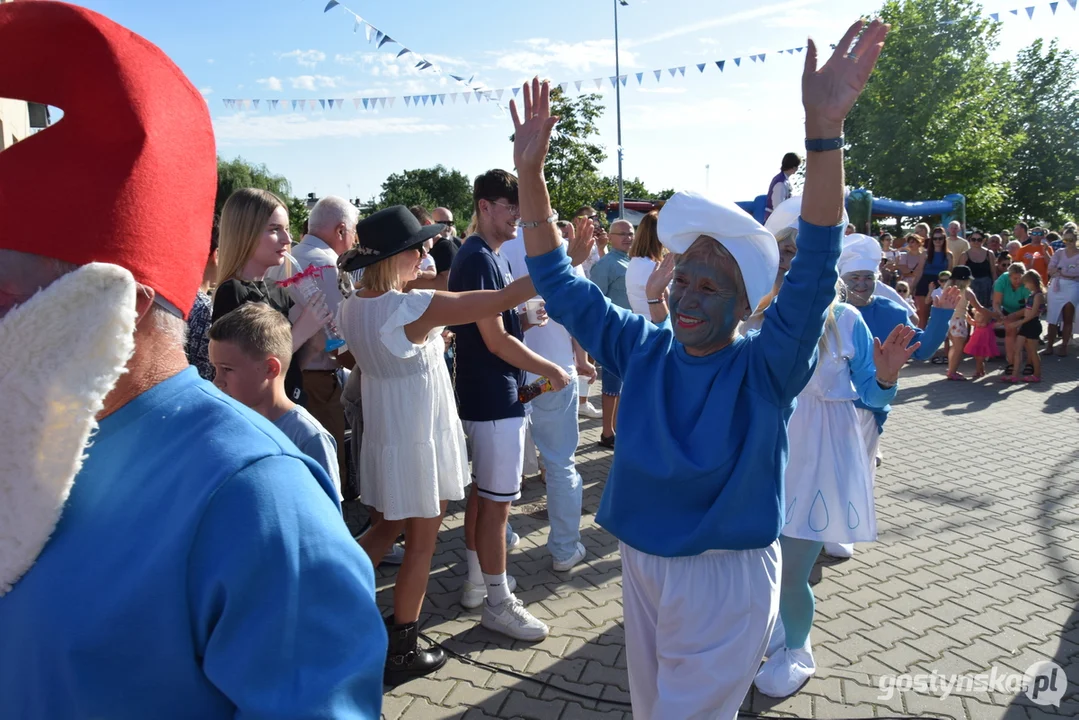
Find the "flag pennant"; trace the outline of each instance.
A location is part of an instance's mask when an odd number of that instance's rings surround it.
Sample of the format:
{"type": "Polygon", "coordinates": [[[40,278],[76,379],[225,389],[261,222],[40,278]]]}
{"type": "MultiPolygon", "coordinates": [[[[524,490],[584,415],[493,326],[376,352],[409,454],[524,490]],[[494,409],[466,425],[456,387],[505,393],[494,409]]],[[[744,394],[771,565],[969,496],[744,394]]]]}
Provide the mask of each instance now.
{"type": "Polygon", "coordinates": [[[252,101],[253,105],[255,109],[259,109],[259,106],[260,100],[256,99],[252,101]]]}
{"type": "Polygon", "coordinates": [[[752,62],[756,62],[758,58],[758,56],[756,55],[751,55],[750,58],[752,62]]]}
{"type": "Polygon", "coordinates": [[[720,61],[716,61],[715,65],[716,64],[720,72],[723,72],[726,60],[722,60],[720,61]]]}
{"type": "Polygon", "coordinates": [[[336,99],[336,101],[338,109],[343,109],[344,101],[344,99],[336,99]]]}
{"type": "Polygon", "coordinates": [[[384,106],[388,103],[389,107],[392,108],[394,104],[396,98],[392,97],[388,97],[390,98],[383,98],[383,106],[384,106]]]}
{"type": "Polygon", "coordinates": [[[456,104],[457,95],[456,91],[455,93],[450,93],[449,96],[451,100],[451,104],[456,104]]]}
{"type": "MultiPolygon", "coordinates": [[[[579,80],[578,80],[574,82],[577,91],[580,92],[582,85],[583,81],[579,80]]],[[[516,87],[514,90],[514,95],[516,95],[517,89],[516,87]]]]}
{"type": "Polygon", "coordinates": [[[803,47],[799,47],[795,48],[796,52],[800,53],[803,52],[804,48],[804,45],[803,47]]]}
{"type": "Polygon", "coordinates": [[[624,75],[620,75],[622,76],[619,76],[619,80],[621,83],[623,87],[625,87],[627,83],[628,76],[624,75]]]}
{"type": "Polygon", "coordinates": [[[327,101],[330,109],[333,109],[335,101],[332,99],[328,99],[327,101]]]}
{"type": "Polygon", "coordinates": [[[657,82],[659,82],[661,77],[662,71],[663,70],[655,70],[652,72],[654,72],[657,82]]]}
{"type": "Polygon", "coordinates": [[[564,82],[559,85],[559,87],[563,93],[567,93],[570,83],[568,82],[564,82]]]}
{"type": "Polygon", "coordinates": [[[617,83],[618,79],[616,76],[611,76],[609,79],[611,83],[612,87],[615,87],[617,83]]]}
{"type": "MultiPolygon", "coordinates": [[[[498,89],[496,92],[496,96],[498,101],[501,101],[502,97],[504,93],[504,89],[498,89]]],[[[564,84],[568,87],[568,83],[564,84]]]]}
{"type": "Polygon", "coordinates": [[[594,78],[594,80],[593,80],[595,84],[597,89],[601,89],[603,80],[602,78],[594,78]]]}
{"type": "Polygon", "coordinates": [[[381,41],[384,37],[384,33],[376,28],[375,41],[378,47],[381,47],[381,41]]]}
{"type": "Polygon", "coordinates": [[[483,95],[483,91],[479,90],[475,90],[475,98],[478,103],[480,99],[483,95]]]}
{"type": "Polygon", "coordinates": [[[292,108],[295,112],[300,101],[294,100],[291,101],[292,107],[292,108]]]}
{"type": "Polygon", "coordinates": [[[1028,16],[1028,19],[1032,19],[1032,18],[1035,8],[1034,6],[1030,6],[1025,8],[1026,12],[1028,16]]]}
{"type": "Polygon", "coordinates": [[[644,73],[640,72],[635,74],[637,80],[639,85],[643,84],[643,79],[644,73]]]}
{"type": "MultiPolygon", "coordinates": [[[[515,86],[512,90],[512,94],[516,97],[520,91],[520,87],[515,86]]],[[[579,89],[581,81],[578,81],[578,89],[579,89]]]]}
{"type": "Polygon", "coordinates": [[[439,101],[441,105],[444,105],[446,96],[445,94],[441,94],[437,97],[439,97],[439,101]]]}
{"type": "Polygon", "coordinates": [[[366,99],[357,98],[353,98],[354,109],[358,109],[362,101],[366,110],[367,103],[366,99]]]}
{"type": "Polygon", "coordinates": [[[471,95],[468,93],[464,93],[462,95],[464,100],[468,105],[470,102],[471,95]]]}
{"type": "Polygon", "coordinates": [[[680,74],[684,77],[685,75],[685,66],[681,66],[677,68],[680,74]]]}
{"type": "Polygon", "coordinates": [[[1067,0],[1067,1],[1073,10],[1077,10],[1076,9],[1077,0],[1067,0]]]}
{"type": "Polygon", "coordinates": [[[272,109],[278,109],[279,105],[279,100],[275,99],[274,98],[271,102],[272,109]]]}
{"type": "Polygon", "coordinates": [[[1051,10],[1053,15],[1055,15],[1057,7],[1059,3],[1057,2],[1051,2],[1050,5],[1051,10]]]}
{"type": "Polygon", "coordinates": [[[1009,11],[1012,14],[1016,16],[1018,16],[1018,9],[1013,9],[1009,11]]]}
{"type": "Polygon", "coordinates": [[[421,96],[422,102],[425,107],[428,104],[429,96],[423,95],[425,96],[421,96]]]}
{"type": "Polygon", "coordinates": [[[362,23],[361,19],[357,16],[356,15],[355,19],[353,31],[355,33],[357,33],[362,23]]]}
{"type": "Polygon", "coordinates": [[[763,53],[759,55],[760,60],[763,64],[765,61],[766,55],[767,54],[763,53]]]}
{"type": "Polygon", "coordinates": [[[450,77],[458,82],[464,82],[463,78],[459,76],[450,74],[450,77]]]}
{"type": "Polygon", "coordinates": [[[364,28],[365,30],[366,40],[369,44],[372,39],[372,34],[373,26],[367,23],[364,23],[365,27],[364,28]]]}
{"type": "Polygon", "coordinates": [[[326,101],[325,99],[321,99],[317,102],[319,102],[323,110],[326,106],[326,101]]]}
{"type": "Polygon", "coordinates": [[[994,13],[990,14],[991,19],[996,22],[999,22],[999,13],[994,13]]]}
{"type": "MultiPolygon", "coordinates": [[[[411,52],[408,48],[403,48],[397,55],[396,57],[399,58],[411,52]]],[[[417,67],[419,64],[423,64],[421,63],[417,63],[417,67]]]]}
{"type": "Polygon", "coordinates": [[[339,0],[329,0],[323,11],[326,12],[339,5],[339,0]]]}
{"type": "Polygon", "coordinates": [[[404,96],[404,102],[406,106],[410,106],[411,103],[413,99],[411,96],[404,96]]]}
{"type": "Polygon", "coordinates": [[[385,34],[378,44],[378,48],[380,48],[387,43],[391,43],[396,42],[389,36],[385,34]]]}
{"type": "Polygon", "coordinates": [[[699,72],[703,73],[706,66],[706,63],[699,63],[701,64],[697,64],[697,69],[698,67],[699,72]]]}
{"type": "Polygon", "coordinates": [[[734,59],[735,64],[740,67],[740,63],[741,59],[742,58],[738,57],[734,59]]]}
{"type": "Polygon", "coordinates": [[[423,61],[423,65],[419,68],[422,70],[428,69],[434,65],[430,62],[428,61],[423,61]]]}

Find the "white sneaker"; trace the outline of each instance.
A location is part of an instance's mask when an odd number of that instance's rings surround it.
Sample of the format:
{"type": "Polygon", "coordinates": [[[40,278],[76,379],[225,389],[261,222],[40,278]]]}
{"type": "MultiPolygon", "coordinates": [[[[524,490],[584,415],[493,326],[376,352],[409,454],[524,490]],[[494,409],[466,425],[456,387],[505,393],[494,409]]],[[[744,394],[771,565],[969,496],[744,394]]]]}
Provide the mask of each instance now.
{"type": "Polygon", "coordinates": [[[403,564],[404,560],[404,547],[398,543],[395,543],[380,561],[379,565],[392,565],[399,566],[403,564]]]}
{"type": "Polygon", "coordinates": [[[481,626],[493,631],[501,633],[515,639],[527,641],[537,641],[546,638],[549,632],[548,626],[528,612],[521,601],[511,594],[507,599],[497,606],[493,607],[484,602],[481,620],[481,626]]]}
{"type": "MultiPolygon", "coordinates": [[[[463,585],[462,596],[460,601],[462,606],[468,609],[474,609],[483,604],[487,596],[487,589],[484,583],[474,585],[466,579],[463,585]]],[[[517,586],[517,582],[513,576],[507,576],[507,587],[512,594],[517,586]]]]}
{"type": "Polygon", "coordinates": [[[513,549],[517,547],[520,543],[520,537],[517,533],[510,530],[507,534],[506,538],[506,542],[507,550],[513,549]]]}
{"type": "Polygon", "coordinates": [[[558,572],[567,572],[583,560],[586,554],[586,550],[582,543],[578,542],[574,553],[567,561],[553,561],[553,569],[558,572]]]}
{"type": "Polygon", "coordinates": [[[755,677],[754,684],[758,690],[765,695],[776,698],[785,698],[791,696],[803,686],[815,672],[816,668],[808,639],[804,648],[798,649],[784,648],[768,659],[760,669],[755,677]]]}
{"type": "Polygon", "coordinates": [[[579,416],[584,418],[595,419],[602,419],[602,411],[594,406],[589,402],[584,403],[579,405],[579,416]]]}
{"type": "Polygon", "coordinates": [[[824,543],[824,550],[825,554],[831,557],[843,559],[852,558],[854,551],[854,543],[824,543]]]}
{"type": "Polygon", "coordinates": [[[776,623],[774,627],[765,653],[765,657],[770,658],[780,652],[785,646],[786,641],[785,630],[781,617],[777,617],[776,623]]]}

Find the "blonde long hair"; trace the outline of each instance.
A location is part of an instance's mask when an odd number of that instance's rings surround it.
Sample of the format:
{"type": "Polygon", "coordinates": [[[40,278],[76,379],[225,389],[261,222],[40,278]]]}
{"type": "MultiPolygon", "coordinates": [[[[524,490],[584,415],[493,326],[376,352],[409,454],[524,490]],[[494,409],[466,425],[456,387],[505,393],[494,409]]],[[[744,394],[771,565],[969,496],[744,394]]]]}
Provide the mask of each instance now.
{"type": "Polygon", "coordinates": [[[228,279],[239,278],[239,274],[255,252],[260,238],[270,218],[278,207],[287,208],[283,200],[270,191],[253,188],[241,188],[230,195],[223,208],[220,219],[217,282],[219,286],[228,279]]]}

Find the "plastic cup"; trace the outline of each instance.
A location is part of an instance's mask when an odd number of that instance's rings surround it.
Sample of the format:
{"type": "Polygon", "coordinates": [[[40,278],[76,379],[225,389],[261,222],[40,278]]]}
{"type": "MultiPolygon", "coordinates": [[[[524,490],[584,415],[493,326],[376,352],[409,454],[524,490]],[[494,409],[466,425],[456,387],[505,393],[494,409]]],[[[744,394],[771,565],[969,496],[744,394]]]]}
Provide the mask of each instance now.
{"type": "Polygon", "coordinates": [[[539,297],[535,297],[526,301],[526,316],[529,323],[534,326],[539,325],[541,321],[540,317],[540,313],[545,306],[544,300],[539,297]]]}

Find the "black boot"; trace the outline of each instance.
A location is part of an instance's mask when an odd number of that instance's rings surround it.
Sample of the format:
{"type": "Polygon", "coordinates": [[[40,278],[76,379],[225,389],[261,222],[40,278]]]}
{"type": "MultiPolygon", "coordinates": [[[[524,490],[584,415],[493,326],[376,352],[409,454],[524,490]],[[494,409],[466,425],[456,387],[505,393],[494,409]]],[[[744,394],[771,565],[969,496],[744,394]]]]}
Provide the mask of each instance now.
{"type": "Polygon", "coordinates": [[[387,628],[389,637],[388,651],[384,675],[384,683],[388,685],[398,685],[411,679],[429,674],[441,668],[446,662],[445,652],[438,646],[427,650],[421,650],[417,648],[418,632],[417,622],[412,623],[391,625],[387,628]]]}

